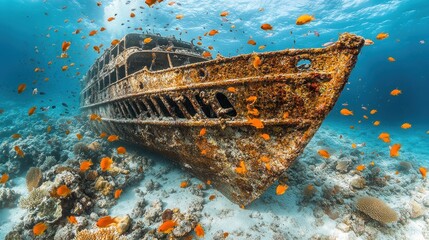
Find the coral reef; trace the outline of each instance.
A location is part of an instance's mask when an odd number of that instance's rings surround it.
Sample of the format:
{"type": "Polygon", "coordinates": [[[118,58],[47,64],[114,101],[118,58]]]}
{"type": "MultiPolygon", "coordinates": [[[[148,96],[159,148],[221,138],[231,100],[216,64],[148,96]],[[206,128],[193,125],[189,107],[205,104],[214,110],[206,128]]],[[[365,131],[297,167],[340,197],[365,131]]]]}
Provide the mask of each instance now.
{"type": "Polygon", "coordinates": [[[15,206],[16,204],[15,202],[19,195],[13,190],[9,188],[0,187],[0,209],[5,208],[11,208],[15,206]]]}
{"type": "Polygon", "coordinates": [[[109,227],[107,228],[103,228],[93,229],[89,230],[85,229],[77,233],[76,240],[124,240],[128,239],[124,236],[121,236],[117,231],[115,227],[109,227]]]}
{"type": "Polygon", "coordinates": [[[392,209],[383,201],[377,198],[368,196],[364,196],[366,197],[361,197],[357,200],[356,204],[356,208],[369,216],[373,219],[379,222],[383,223],[387,223],[396,222],[399,218],[398,214],[392,209]]]}

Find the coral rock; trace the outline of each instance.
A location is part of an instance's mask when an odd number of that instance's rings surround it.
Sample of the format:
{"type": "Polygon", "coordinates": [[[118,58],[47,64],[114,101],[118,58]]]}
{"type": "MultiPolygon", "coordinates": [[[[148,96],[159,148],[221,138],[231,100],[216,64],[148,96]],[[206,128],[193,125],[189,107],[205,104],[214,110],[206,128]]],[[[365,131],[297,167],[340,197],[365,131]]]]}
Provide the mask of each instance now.
{"type": "Polygon", "coordinates": [[[357,209],[371,217],[373,219],[381,223],[386,223],[395,222],[399,219],[398,214],[383,201],[377,198],[373,197],[365,196],[367,197],[362,197],[357,200],[356,205],[357,209]]]}
{"type": "Polygon", "coordinates": [[[129,215],[126,215],[122,217],[117,217],[114,219],[118,221],[118,223],[116,224],[116,228],[119,234],[122,234],[128,230],[131,224],[131,219],[129,215]]]}
{"type": "Polygon", "coordinates": [[[87,145],[87,148],[90,150],[95,151],[95,152],[100,150],[101,148],[101,144],[99,142],[95,141],[87,145]]]}
{"type": "Polygon", "coordinates": [[[15,192],[14,190],[7,188],[0,188],[0,209],[14,207],[15,203],[15,199],[16,200],[18,196],[15,192]]]}
{"type": "Polygon", "coordinates": [[[365,179],[363,177],[359,176],[355,176],[351,181],[350,185],[354,188],[357,189],[363,189],[365,187],[366,183],[365,179]]]}
{"type": "Polygon", "coordinates": [[[124,240],[128,239],[124,236],[120,236],[118,232],[115,227],[109,227],[107,228],[101,228],[88,230],[86,229],[81,231],[77,233],[76,240],[124,240]]]}
{"type": "Polygon", "coordinates": [[[26,182],[28,191],[30,192],[35,188],[36,188],[41,184],[42,176],[42,172],[39,168],[35,167],[31,167],[28,171],[26,177],[26,182]]]}
{"type": "Polygon", "coordinates": [[[425,208],[421,205],[418,203],[414,201],[412,201],[410,205],[411,205],[410,219],[411,217],[412,219],[417,218],[425,214],[425,208]]]}
{"type": "Polygon", "coordinates": [[[106,195],[110,194],[113,189],[113,186],[101,176],[96,180],[95,187],[95,189],[102,193],[102,194],[106,196],[106,195]]]}

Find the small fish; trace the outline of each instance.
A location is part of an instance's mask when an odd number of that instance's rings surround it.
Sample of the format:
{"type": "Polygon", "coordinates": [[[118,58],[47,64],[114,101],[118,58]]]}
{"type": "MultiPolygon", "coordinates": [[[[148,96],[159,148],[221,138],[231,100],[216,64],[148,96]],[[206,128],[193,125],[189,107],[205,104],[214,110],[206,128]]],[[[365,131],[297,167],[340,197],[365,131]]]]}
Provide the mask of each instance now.
{"type": "Polygon", "coordinates": [[[23,137],[19,134],[14,134],[11,136],[13,139],[17,139],[23,137]]]}
{"type": "Polygon", "coordinates": [[[315,19],[314,16],[308,15],[309,14],[306,14],[299,16],[296,21],[296,25],[303,25],[308,23],[315,19]]]}
{"type": "Polygon", "coordinates": [[[155,4],[157,0],[145,0],[145,3],[150,7],[154,4],[155,4]]]}
{"type": "Polygon", "coordinates": [[[345,115],[343,116],[348,116],[353,115],[353,112],[345,108],[344,108],[340,110],[340,114],[345,115]]]}
{"type": "Polygon", "coordinates": [[[143,41],[144,44],[147,44],[151,42],[152,40],[152,38],[148,37],[149,38],[145,38],[143,41]]]}
{"type": "Polygon", "coordinates": [[[182,181],[180,185],[180,188],[184,188],[188,187],[189,184],[188,181],[182,181]]]}
{"type": "Polygon", "coordinates": [[[266,23],[262,24],[260,28],[263,30],[267,31],[268,30],[272,30],[273,28],[270,24],[266,23]]]}
{"type": "Polygon", "coordinates": [[[270,139],[270,135],[266,133],[264,133],[260,135],[263,139],[267,141],[268,140],[270,139]]]}
{"type": "Polygon", "coordinates": [[[183,19],[184,15],[182,14],[178,14],[177,16],[176,14],[176,19],[180,20],[183,19]]]}
{"type": "Polygon", "coordinates": [[[387,61],[394,62],[396,61],[396,59],[392,57],[388,57],[387,59],[389,60],[387,61]]]}
{"type": "Polygon", "coordinates": [[[370,111],[371,116],[372,115],[374,114],[377,113],[377,110],[373,109],[370,111]]]}
{"type": "Polygon", "coordinates": [[[257,44],[256,41],[252,40],[254,39],[249,39],[251,40],[248,40],[247,44],[252,45],[256,45],[257,44]]]}
{"type": "Polygon", "coordinates": [[[62,106],[67,107],[69,106],[65,103],[62,103],[62,106]]]}
{"type": "Polygon", "coordinates": [[[100,48],[98,46],[94,46],[93,49],[98,53],[100,53],[100,48]]]}
{"type": "Polygon", "coordinates": [[[222,11],[220,14],[221,17],[225,17],[229,15],[230,14],[226,11],[222,11]]]}
{"type": "Polygon", "coordinates": [[[119,189],[115,190],[114,194],[114,198],[117,199],[119,198],[122,192],[122,189],[119,189]]]}
{"type": "Polygon", "coordinates": [[[378,40],[382,40],[385,39],[389,37],[389,34],[387,33],[382,33],[384,32],[380,33],[376,36],[377,41],[378,40]]]}
{"type": "Polygon", "coordinates": [[[131,19],[132,18],[136,17],[135,16],[135,15],[132,11],[130,14],[131,19]]]}
{"type": "Polygon", "coordinates": [[[336,43],[331,41],[329,42],[327,42],[321,45],[324,47],[328,47],[336,43]]]}
{"type": "Polygon", "coordinates": [[[243,174],[242,175],[247,173],[247,169],[243,160],[241,160],[238,167],[235,168],[235,172],[239,174],[243,174]]]}
{"type": "Polygon", "coordinates": [[[219,33],[220,32],[214,29],[213,29],[209,31],[208,34],[209,36],[213,36],[219,33]]]}
{"type": "Polygon", "coordinates": [[[119,140],[119,136],[115,135],[110,135],[107,139],[107,141],[112,142],[119,140]]]}
{"type": "Polygon", "coordinates": [[[121,41],[117,39],[113,39],[115,40],[112,40],[111,44],[112,46],[116,45],[121,41]]]}
{"type": "Polygon", "coordinates": [[[236,92],[236,88],[232,87],[228,87],[227,90],[227,91],[231,93],[235,93],[236,92]]]}
{"type": "Polygon", "coordinates": [[[4,184],[8,181],[9,177],[10,176],[6,173],[2,174],[2,175],[0,179],[0,184],[4,184]]]}
{"type": "Polygon", "coordinates": [[[427,170],[426,168],[422,167],[420,167],[419,170],[420,174],[421,172],[422,178],[426,178],[427,170]]]}
{"type": "Polygon", "coordinates": [[[108,157],[105,157],[101,159],[100,163],[100,167],[103,172],[108,171],[112,170],[111,169],[112,163],[113,165],[113,161],[112,159],[108,157]]]}
{"type": "Polygon", "coordinates": [[[252,64],[255,69],[258,69],[259,67],[262,63],[262,62],[259,56],[255,55],[254,55],[253,59],[252,64]]]}
{"type": "Polygon", "coordinates": [[[65,66],[62,66],[61,70],[62,68],[62,71],[67,71],[69,67],[67,65],[63,65],[65,66]]]}
{"type": "Polygon", "coordinates": [[[288,189],[288,185],[284,184],[279,184],[276,188],[276,195],[283,195],[286,191],[288,189]]]}
{"type": "Polygon", "coordinates": [[[194,229],[195,232],[198,237],[204,237],[205,233],[204,230],[200,224],[198,223],[196,227],[194,229]]]}
{"type": "Polygon", "coordinates": [[[356,149],[357,148],[357,144],[356,143],[352,143],[352,145],[351,145],[353,149],[356,149]]]}
{"type": "Polygon", "coordinates": [[[94,36],[97,32],[97,30],[92,30],[91,32],[90,30],[89,36],[94,36]]]}
{"type": "Polygon", "coordinates": [[[26,89],[26,84],[22,83],[24,84],[20,84],[18,87],[18,91],[17,89],[19,95],[20,94],[26,89]]]}
{"type": "Polygon", "coordinates": [[[106,20],[109,22],[113,21],[114,19],[115,21],[115,17],[110,17],[106,20]]]}
{"type": "Polygon", "coordinates": [[[367,46],[373,45],[375,43],[370,39],[365,39],[364,45],[367,46]]]}
{"type": "Polygon", "coordinates": [[[46,130],[48,134],[49,133],[50,133],[52,129],[51,125],[50,127],[49,125],[46,130]]]}
{"type": "Polygon", "coordinates": [[[68,50],[71,45],[71,42],[64,41],[62,44],[62,51],[64,52],[68,50]]]}
{"type": "Polygon", "coordinates": [[[390,157],[398,157],[399,155],[399,151],[401,147],[401,144],[394,144],[394,145],[390,147],[390,157]]]}
{"type": "Polygon", "coordinates": [[[379,126],[380,125],[380,121],[376,120],[378,121],[374,121],[373,124],[375,126],[379,126]]]}
{"type": "Polygon", "coordinates": [[[99,219],[96,224],[97,226],[97,227],[101,228],[108,227],[112,224],[116,224],[117,222],[117,220],[116,219],[109,216],[105,216],[100,218],[99,219]]]}
{"type": "Polygon", "coordinates": [[[380,139],[384,142],[386,143],[390,143],[390,135],[387,133],[384,132],[382,133],[377,137],[380,139]]]}
{"type": "Polygon", "coordinates": [[[74,224],[78,224],[76,217],[71,215],[72,216],[68,216],[67,219],[69,223],[74,224]]]}
{"type": "Polygon", "coordinates": [[[358,165],[356,168],[357,171],[362,171],[366,168],[365,165],[361,164],[363,165],[358,165]]]}
{"type": "Polygon", "coordinates": [[[84,137],[79,133],[77,133],[76,136],[79,141],[84,137]]]}
{"type": "Polygon", "coordinates": [[[214,47],[210,45],[211,46],[208,46],[209,51],[210,50],[213,50],[214,48],[214,47]]]}
{"type": "Polygon", "coordinates": [[[247,123],[250,123],[248,124],[258,129],[260,129],[264,128],[264,124],[263,123],[260,119],[254,118],[249,118],[247,121],[247,123]]]}
{"type": "Polygon", "coordinates": [[[212,56],[212,54],[210,52],[206,51],[205,50],[202,54],[203,57],[207,58],[211,58],[212,56]]]}
{"type": "Polygon", "coordinates": [[[216,195],[210,195],[209,198],[210,201],[213,201],[216,197],[216,195]]]}
{"type": "Polygon", "coordinates": [[[402,92],[402,91],[398,89],[395,89],[393,90],[389,93],[393,96],[396,96],[403,93],[402,92]]]}
{"type": "Polygon", "coordinates": [[[32,107],[28,110],[28,116],[30,116],[34,114],[37,108],[37,107],[34,106],[32,107]]]}
{"type": "Polygon", "coordinates": [[[199,136],[204,136],[206,133],[206,128],[202,128],[199,133],[199,136]]]}
{"type": "Polygon", "coordinates": [[[102,4],[101,2],[97,2],[96,4],[99,8],[102,4]]]}
{"type": "Polygon", "coordinates": [[[35,236],[38,236],[43,234],[47,229],[47,225],[43,222],[41,222],[37,223],[37,224],[33,226],[33,232],[35,236]]]}
{"type": "Polygon", "coordinates": [[[125,147],[123,147],[121,146],[117,148],[117,153],[120,154],[125,154],[126,152],[126,151],[125,147]]]}
{"type": "Polygon", "coordinates": [[[262,45],[257,48],[260,50],[262,50],[266,48],[266,45],[262,45]]]}
{"type": "Polygon", "coordinates": [[[101,117],[99,115],[95,114],[91,114],[89,117],[90,121],[96,121],[94,120],[101,121],[101,117]]]}
{"type": "Polygon", "coordinates": [[[86,160],[80,163],[80,171],[83,172],[87,171],[93,164],[91,160],[86,160]]]}
{"type": "Polygon", "coordinates": [[[67,129],[65,132],[65,133],[67,136],[70,132],[71,131],[67,129]]]}
{"type": "Polygon", "coordinates": [[[424,40],[420,40],[419,43],[421,44],[425,44],[425,41],[424,40]]]}
{"type": "Polygon", "coordinates": [[[61,197],[63,198],[69,196],[71,192],[71,191],[66,185],[63,185],[59,186],[56,190],[56,194],[61,197]]]}
{"type": "Polygon", "coordinates": [[[330,155],[328,151],[323,149],[322,149],[318,151],[318,154],[322,157],[326,159],[330,158],[330,155]]]}
{"type": "Polygon", "coordinates": [[[106,28],[105,27],[101,27],[100,30],[102,32],[106,30],[106,28]]]}
{"type": "Polygon", "coordinates": [[[400,128],[407,129],[411,128],[412,125],[408,123],[404,123],[400,126],[402,127],[400,128]]]}
{"type": "Polygon", "coordinates": [[[158,232],[166,233],[167,234],[171,232],[174,228],[177,225],[175,221],[170,220],[166,220],[168,221],[163,222],[158,229],[158,232]]]}
{"type": "Polygon", "coordinates": [[[103,132],[98,136],[101,138],[105,138],[107,135],[107,133],[103,132]]]}

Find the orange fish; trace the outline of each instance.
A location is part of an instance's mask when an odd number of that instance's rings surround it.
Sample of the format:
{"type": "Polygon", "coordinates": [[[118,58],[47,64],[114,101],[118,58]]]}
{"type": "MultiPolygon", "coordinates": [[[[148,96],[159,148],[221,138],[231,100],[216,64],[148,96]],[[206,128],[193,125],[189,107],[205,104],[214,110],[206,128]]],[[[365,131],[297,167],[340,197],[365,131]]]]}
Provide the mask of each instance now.
{"type": "Polygon", "coordinates": [[[80,171],[84,172],[88,170],[93,164],[91,160],[86,160],[80,163],[80,171]]]}
{"type": "Polygon", "coordinates": [[[111,44],[112,46],[116,45],[121,41],[117,39],[113,39],[115,40],[112,40],[111,44]]]}
{"type": "Polygon", "coordinates": [[[230,14],[226,11],[222,11],[220,14],[221,17],[225,17],[229,15],[230,14]]]}
{"type": "Polygon", "coordinates": [[[261,134],[261,137],[265,140],[269,140],[270,139],[270,135],[266,133],[262,133],[264,134],[261,134]]]}
{"type": "Polygon", "coordinates": [[[235,168],[235,172],[239,174],[246,174],[247,172],[247,170],[245,164],[243,160],[241,160],[239,165],[241,166],[235,168]]]}
{"type": "Polygon", "coordinates": [[[94,36],[97,32],[97,30],[92,30],[91,32],[90,30],[89,36],[94,36]]]}
{"type": "Polygon", "coordinates": [[[260,129],[264,128],[263,122],[260,120],[256,118],[250,119],[250,117],[247,121],[247,123],[248,123],[252,126],[258,129],[260,129]]]}
{"type": "Polygon", "coordinates": [[[373,45],[375,43],[370,39],[365,39],[364,45],[367,46],[373,45]]]}
{"type": "Polygon", "coordinates": [[[206,133],[206,128],[202,128],[199,133],[199,136],[204,136],[206,133]]]}
{"type": "Polygon", "coordinates": [[[214,200],[216,197],[216,195],[210,195],[209,198],[210,201],[214,200]]]}
{"type": "Polygon", "coordinates": [[[147,44],[151,42],[152,40],[153,39],[149,37],[147,38],[146,38],[143,40],[144,44],[147,44]]]}
{"type": "Polygon", "coordinates": [[[20,148],[19,146],[14,146],[14,150],[16,151],[17,155],[21,157],[22,159],[24,157],[24,153],[20,148]]]}
{"type": "Polygon", "coordinates": [[[419,171],[424,179],[425,178],[426,178],[427,169],[423,167],[421,167],[420,166],[419,171]]]}
{"type": "Polygon", "coordinates": [[[340,114],[345,115],[343,116],[348,116],[353,115],[353,112],[345,108],[344,108],[340,110],[340,114]]]}
{"type": "Polygon", "coordinates": [[[166,233],[167,234],[171,232],[174,228],[177,225],[175,221],[170,220],[166,220],[168,221],[163,222],[158,229],[158,232],[166,233]]]}
{"type": "Polygon", "coordinates": [[[78,224],[77,220],[75,216],[68,216],[67,219],[69,222],[69,223],[74,224],[78,224]]]}
{"type": "Polygon", "coordinates": [[[62,68],[62,71],[67,71],[69,67],[67,65],[63,65],[65,66],[62,66],[61,70],[62,68]]]}
{"type": "Polygon", "coordinates": [[[353,149],[354,149],[358,146],[354,143],[351,144],[353,145],[351,145],[353,149]]]}
{"type": "Polygon", "coordinates": [[[248,40],[247,44],[252,45],[256,45],[257,44],[256,41],[252,40],[254,39],[249,39],[251,40],[248,40]]]}
{"type": "Polygon", "coordinates": [[[262,63],[262,62],[259,56],[255,55],[252,64],[255,69],[258,69],[259,67],[262,63]]]}
{"type": "Polygon", "coordinates": [[[380,139],[384,142],[386,143],[390,143],[390,135],[387,133],[383,133],[385,132],[381,133],[378,137],[380,139]]]}
{"type": "Polygon", "coordinates": [[[47,225],[45,224],[46,223],[41,222],[37,223],[37,224],[33,226],[33,232],[35,236],[38,236],[44,233],[47,229],[47,225]]]}
{"type": "Polygon", "coordinates": [[[377,110],[373,109],[370,111],[371,116],[372,115],[374,114],[377,113],[377,110]]]}
{"type": "Polygon", "coordinates": [[[101,121],[101,117],[99,115],[95,114],[91,114],[89,118],[91,121],[95,121],[96,120],[101,121]]]}
{"type": "Polygon", "coordinates": [[[71,42],[64,41],[62,44],[62,51],[64,52],[68,50],[71,44],[71,42]]]}
{"type": "Polygon", "coordinates": [[[170,6],[174,5],[176,3],[173,1],[171,1],[167,4],[170,6]]]}
{"type": "Polygon", "coordinates": [[[70,196],[71,191],[66,185],[63,185],[59,186],[56,190],[56,194],[61,197],[63,197],[63,198],[68,196],[69,194],[70,196]]]}
{"type": "Polygon", "coordinates": [[[398,157],[399,155],[399,151],[401,147],[401,145],[399,144],[394,144],[394,145],[390,147],[390,157],[398,157]]]}
{"type": "Polygon", "coordinates": [[[314,16],[311,16],[307,14],[306,14],[299,16],[296,21],[296,25],[303,25],[308,23],[315,19],[314,16]]]}
{"type": "Polygon", "coordinates": [[[157,0],[145,0],[145,3],[150,7],[157,2],[155,1],[157,0]]]}
{"type": "Polygon", "coordinates": [[[117,153],[120,154],[125,154],[126,152],[126,151],[125,147],[123,147],[121,146],[117,148],[117,153]]]}
{"type": "Polygon", "coordinates": [[[131,19],[132,18],[136,17],[135,16],[135,15],[132,11],[130,14],[131,19]]]}
{"type": "Polygon", "coordinates": [[[228,92],[235,93],[236,92],[236,88],[232,87],[228,87],[227,90],[228,92]]]}
{"type": "Polygon", "coordinates": [[[117,189],[114,193],[114,198],[117,199],[119,198],[122,192],[122,189],[117,189]]]}
{"type": "Polygon", "coordinates": [[[404,123],[400,126],[402,127],[400,128],[407,129],[411,128],[412,125],[408,123],[404,123]]]}
{"type": "Polygon", "coordinates": [[[101,138],[105,138],[107,135],[107,133],[103,132],[98,136],[101,138]]]}
{"type": "Polygon", "coordinates": [[[48,134],[49,133],[50,133],[52,129],[51,125],[50,127],[49,125],[46,130],[48,134]]]}
{"type": "Polygon", "coordinates": [[[113,164],[113,160],[112,159],[108,157],[104,157],[104,159],[103,157],[100,163],[100,167],[103,172],[106,171],[112,170],[111,169],[111,165],[113,164]]]}
{"type": "Polygon", "coordinates": [[[3,174],[2,175],[0,179],[0,184],[4,184],[8,181],[9,177],[9,175],[5,173],[3,174]]]}
{"type": "Polygon", "coordinates": [[[37,108],[34,106],[30,108],[28,112],[28,116],[29,116],[33,115],[37,108]]]}
{"type": "Polygon", "coordinates": [[[208,32],[209,37],[210,36],[213,36],[219,33],[220,32],[214,29],[212,29],[212,30],[208,32]]]}
{"type": "Polygon", "coordinates": [[[379,33],[376,37],[377,40],[381,40],[385,39],[389,37],[389,34],[387,33],[379,33]]]}
{"type": "Polygon", "coordinates": [[[176,19],[181,20],[179,19],[183,19],[184,15],[182,14],[178,14],[177,16],[176,14],[176,19]]]}
{"type": "Polygon", "coordinates": [[[393,90],[389,93],[393,96],[396,96],[403,93],[402,92],[402,91],[398,89],[395,89],[393,90]]]}
{"type": "Polygon", "coordinates": [[[257,99],[257,96],[251,96],[247,98],[246,101],[247,103],[248,101],[249,105],[251,105],[255,103],[257,99]]]}
{"type": "Polygon", "coordinates": [[[288,186],[286,184],[282,185],[284,184],[279,184],[276,188],[276,195],[283,195],[286,191],[288,188],[288,186]]]}
{"type": "Polygon", "coordinates": [[[326,159],[330,158],[330,155],[328,151],[323,149],[322,149],[318,151],[318,154],[322,157],[326,159]]]}
{"type": "Polygon", "coordinates": [[[13,139],[17,139],[23,137],[19,134],[14,134],[11,136],[13,139]]]}
{"type": "Polygon", "coordinates": [[[106,28],[105,27],[101,27],[100,30],[102,32],[106,30],[106,28]]]}
{"type": "Polygon", "coordinates": [[[357,171],[362,171],[366,168],[365,165],[361,164],[363,165],[358,165],[356,168],[357,171]]]}
{"type": "Polygon", "coordinates": [[[78,140],[80,140],[84,137],[79,133],[77,133],[76,136],[78,140]]]}
{"type": "Polygon", "coordinates": [[[376,120],[378,121],[374,121],[373,124],[375,126],[379,126],[380,122],[381,121],[376,120]]]}
{"type": "Polygon", "coordinates": [[[204,237],[205,233],[204,230],[200,224],[198,223],[196,227],[194,229],[195,232],[198,237],[204,237]]]}
{"type": "Polygon", "coordinates": [[[364,115],[363,116],[364,119],[368,119],[368,116],[364,115]]]}
{"type": "Polygon", "coordinates": [[[100,48],[98,46],[94,46],[93,49],[98,53],[100,53],[100,48]]]}
{"type": "Polygon", "coordinates": [[[266,30],[272,30],[273,28],[270,24],[266,23],[265,23],[261,25],[261,29],[266,30]]]}
{"type": "Polygon", "coordinates": [[[110,226],[112,224],[116,224],[117,222],[118,221],[114,219],[116,218],[112,218],[109,216],[105,216],[100,218],[99,219],[96,224],[98,226],[96,227],[102,228],[110,226]]]}
{"type": "Polygon", "coordinates": [[[212,56],[212,54],[210,52],[206,51],[205,50],[202,54],[203,57],[207,58],[211,58],[212,56]]]}
{"type": "Polygon", "coordinates": [[[181,182],[180,186],[181,188],[185,188],[189,185],[188,181],[184,181],[182,182],[181,182]]]}
{"type": "Polygon", "coordinates": [[[106,20],[109,22],[115,20],[115,17],[110,17],[106,20]]]}
{"type": "Polygon", "coordinates": [[[388,61],[393,62],[397,61],[394,59],[396,58],[391,57],[388,57],[388,61]]]}
{"type": "Polygon", "coordinates": [[[119,136],[115,135],[111,135],[106,139],[110,142],[113,142],[119,140],[119,136]]]}
{"type": "Polygon", "coordinates": [[[26,88],[26,84],[22,83],[24,84],[20,84],[18,87],[18,94],[21,94],[26,88]]]}
{"type": "Polygon", "coordinates": [[[66,130],[65,133],[67,136],[70,132],[70,130],[66,130]]]}
{"type": "Polygon", "coordinates": [[[208,46],[209,51],[210,50],[213,50],[214,48],[214,47],[210,45],[211,46],[208,46]]]}

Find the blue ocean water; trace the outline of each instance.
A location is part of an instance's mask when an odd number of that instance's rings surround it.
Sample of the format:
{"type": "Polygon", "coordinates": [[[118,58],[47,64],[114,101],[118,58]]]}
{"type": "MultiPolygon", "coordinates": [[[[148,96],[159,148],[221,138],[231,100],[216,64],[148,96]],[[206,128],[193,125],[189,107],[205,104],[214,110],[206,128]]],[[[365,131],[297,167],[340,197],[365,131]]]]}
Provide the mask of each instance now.
{"type": "MultiPolygon", "coordinates": [[[[401,153],[404,158],[422,166],[429,167],[429,58],[429,0],[397,0],[375,1],[371,0],[297,1],[244,1],[178,0],[170,6],[166,0],[149,8],[143,0],[103,0],[100,7],[95,0],[0,0],[0,28],[2,32],[0,39],[0,108],[6,114],[13,111],[13,116],[21,119],[27,116],[28,107],[51,107],[45,113],[51,120],[61,116],[75,116],[79,114],[79,80],[99,55],[93,50],[93,46],[103,44],[105,50],[113,39],[118,39],[130,32],[143,32],[135,28],[142,28],[144,32],[153,32],[165,35],[173,35],[186,41],[190,41],[212,29],[217,29],[220,33],[210,38],[204,38],[202,47],[213,46],[212,55],[234,56],[247,53],[282,50],[289,48],[318,48],[327,42],[336,41],[341,33],[350,32],[374,41],[374,45],[363,47],[349,81],[334,108],[322,126],[322,130],[335,129],[338,134],[349,137],[352,142],[365,143],[372,152],[378,150],[388,152],[388,148],[376,138],[382,132],[390,132],[393,142],[402,144],[401,153]],[[295,25],[296,18],[303,14],[314,15],[315,19],[311,23],[300,26],[295,25]],[[67,58],[60,58],[62,41],[72,42],[67,58]],[[339,111],[345,107],[353,111],[354,116],[342,116],[339,111]],[[22,94],[17,94],[17,86],[22,83],[27,83],[27,90],[22,94]],[[273,31],[264,31],[259,28],[264,22],[273,25],[273,31]],[[382,32],[388,33],[389,37],[383,40],[376,40],[376,35],[382,32]],[[107,30],[88,37],[90,30],[99,30],[102,26],[107,30]],[[394,97],[389,93],[397,88],[403,93],[394,97]],[[250,37],[257,42],[256,47],[246,44],[250,37]],[[402,123],[409,123],[413,126],[407,130],[401,128],[402,123]],[[33,87],[44,94],[31,95],[33,87]],[[228,16],[223,18],[218,15],[223,11],[228,11],[228,16]],[[372,109],[378,110],[374,116],[368,112],[372,109]],[[375,120],[381,121],[379,126],[372,126],[375,120]],[[65,65],[70,66],[66,72],[60,69],[65,65]],[[176,19],[177,14],[183,14],[183,19],[176,19]],[[395,58],[394,62],[387,61],[389,56],[395,58]],[[136,18],[130,18],[131,11],[136,14],[136,18]],[[108,22],[107,18],[115,16],[115,20],[108,22]],[[262,45],[266,45],[264,50],[257,49],[262,45]],[[362,115],[367,115],[370,119],[364,119],[362,115]],[[37,67],[43,71],[34,72],[37,67]],[[79,28],[80,34],[74,34],[79,28]]],[[[0,129],[8,127],[14,122],[0,122],[0,129]]],[[[386,165],[386,169],[394,171],[395,167],[386,165]]],[[[370,157],[364,163],[372,162],[370,157]]]]}

